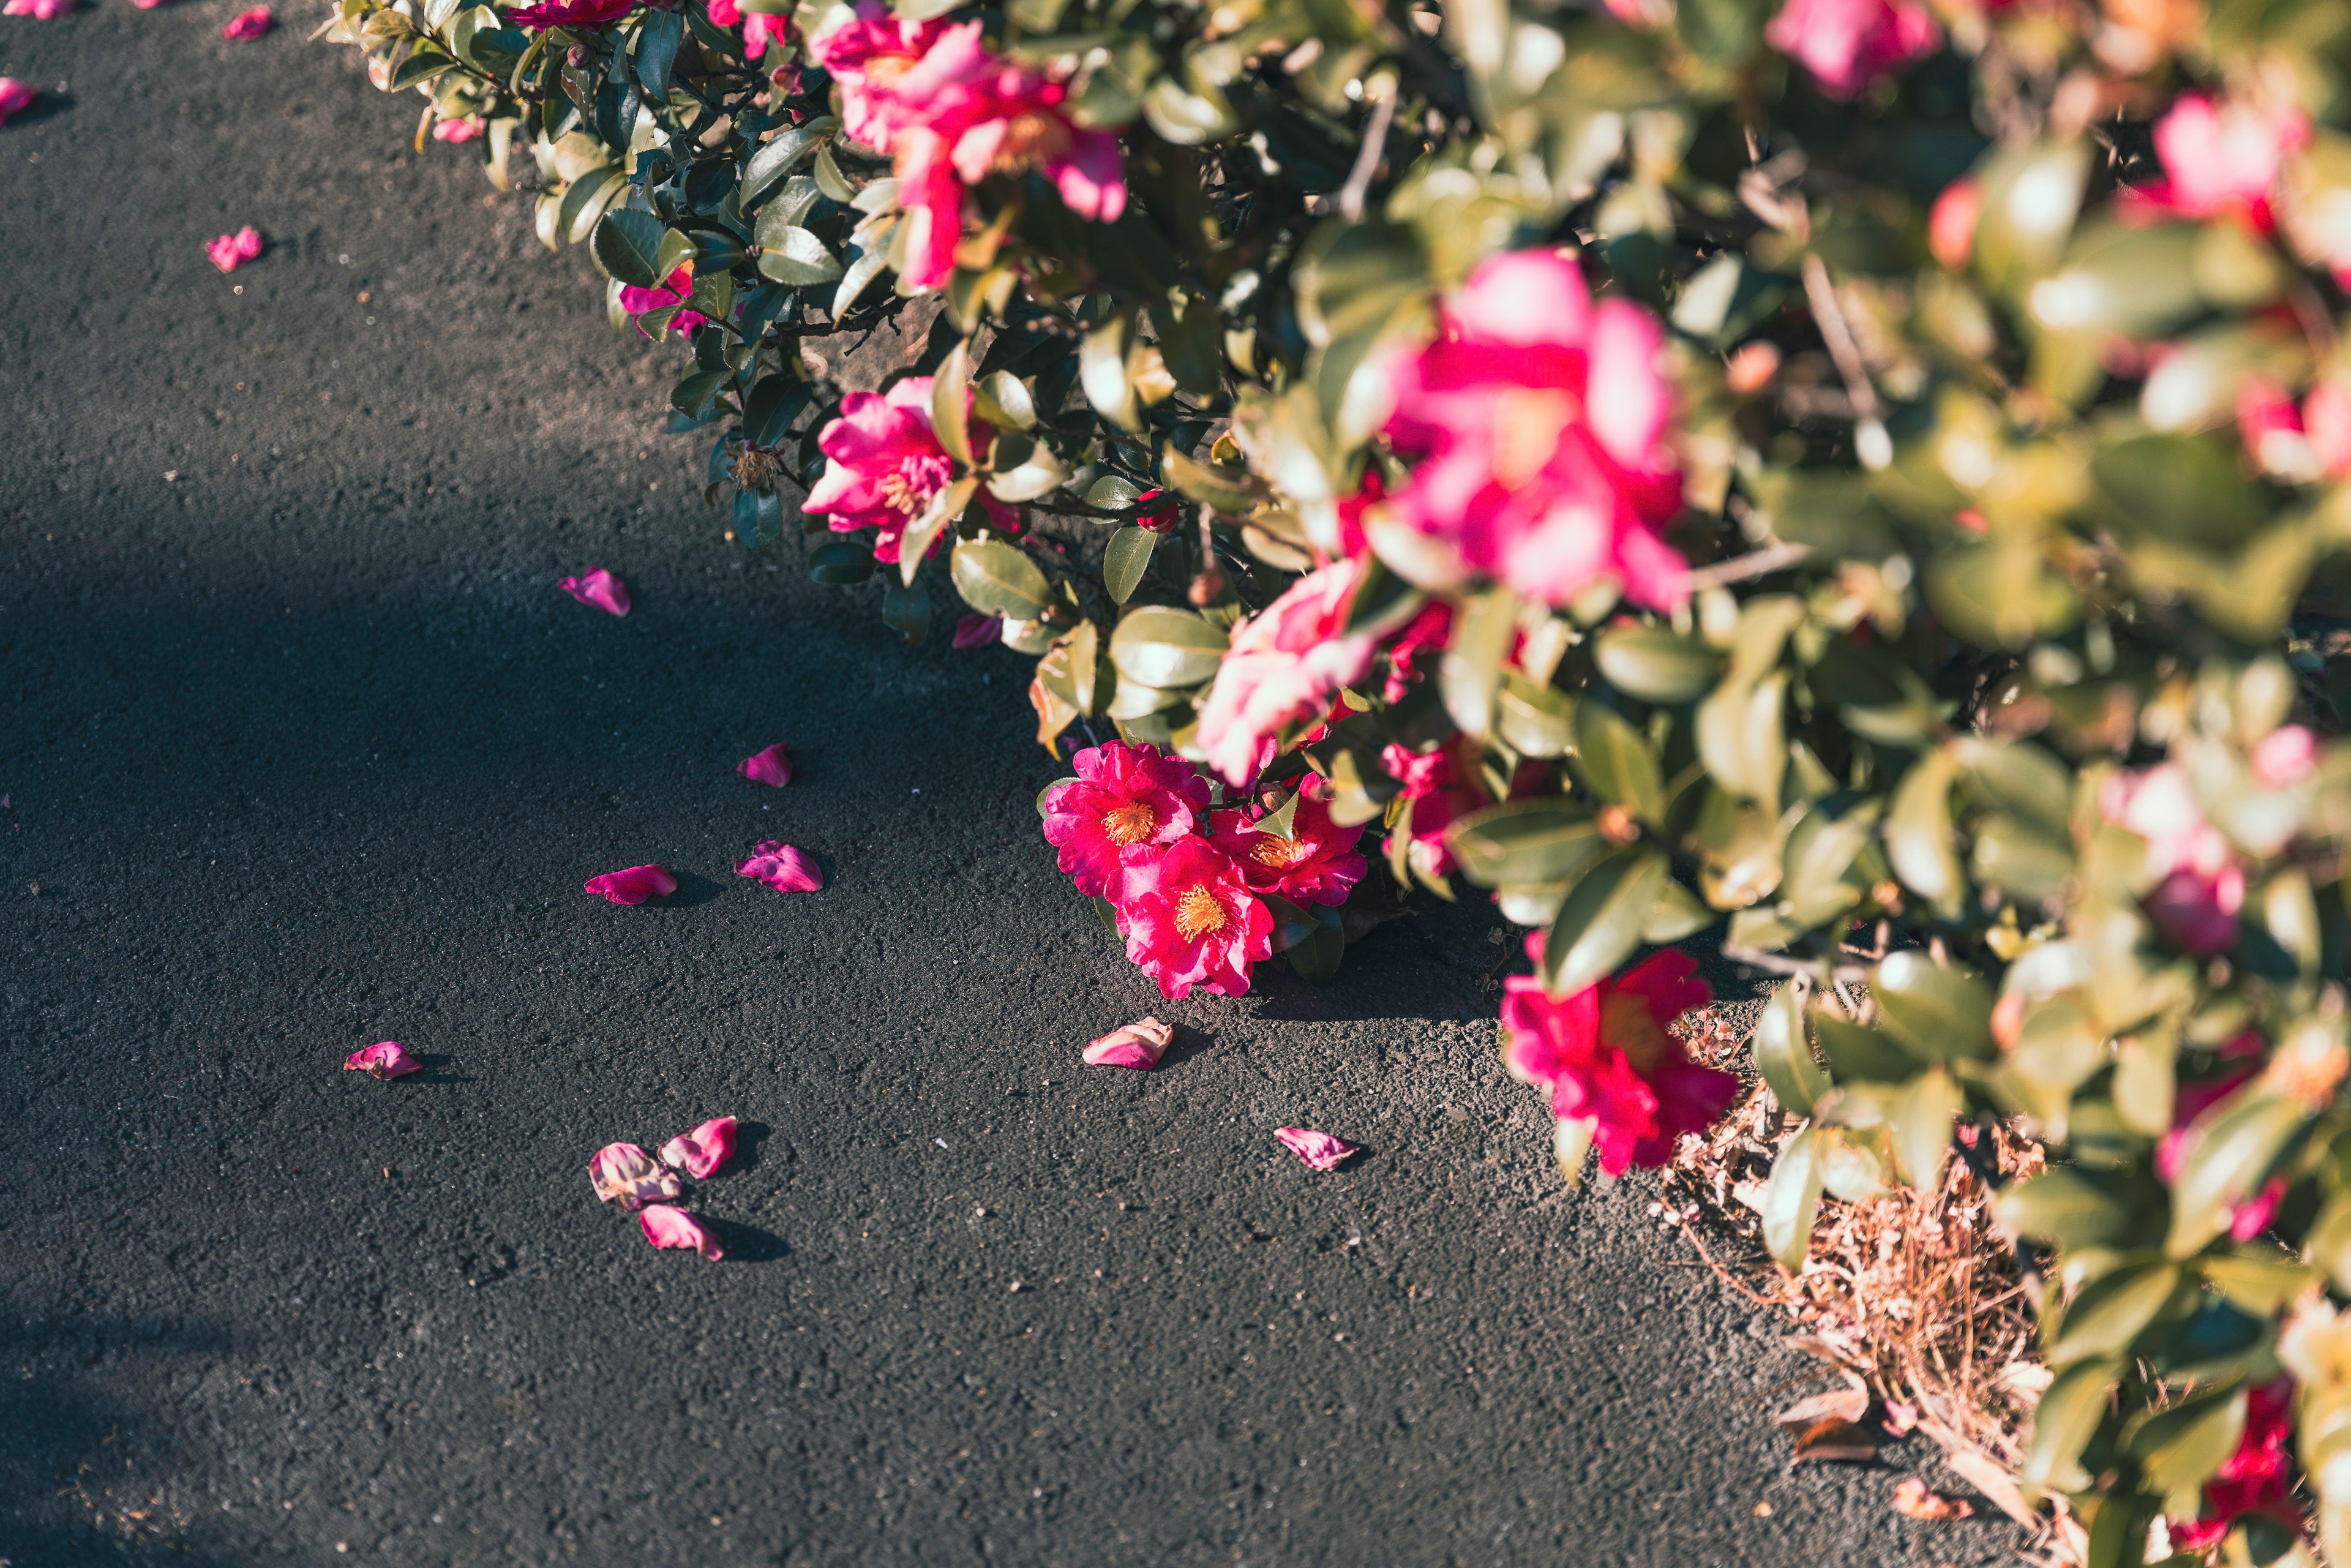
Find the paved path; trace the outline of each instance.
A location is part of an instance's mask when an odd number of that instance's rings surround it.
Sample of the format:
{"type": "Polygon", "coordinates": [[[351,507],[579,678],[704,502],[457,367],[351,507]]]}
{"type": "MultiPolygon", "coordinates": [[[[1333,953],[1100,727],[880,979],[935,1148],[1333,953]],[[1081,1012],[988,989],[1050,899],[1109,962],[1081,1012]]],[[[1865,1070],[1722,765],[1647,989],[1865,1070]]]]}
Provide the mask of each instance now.
{"type": "Polygon", "coordinates": [[[863,603],[735,552],[694,495],[695,455],[653,431],[661,357],[602,327],[582,257],[549,258],[457,149],[408,155],[413,108],[368,91],[348,54],[302,43],[311,9],[258,45],[217,39],[234,0],[142,13],[110,0],[64,22],[0,22],[0,68],[63,92],[0,135],[0,1129],[15,1197],[0,1217],[0,1555],[10,1563],[1809,1563],[1990,1561],[2005,1532],[1925,1533],[1887,1512],[1894,1471],[1789,1470],[1763,1415],[1798,1364],[1645,1218],[1646,1192],[1561,1193],[1533,1103],[1495,1063],[1489,913],[1429,909],[1357,948],[1346,987],[1163,1006],[1055,873],[1029,804],[1051,768],[1025,737],[1016,659],[904,647],[863,603]],[[654,1253],[588,1193],[588,1153],[728,1112],[745,1120],[748,1155],[705,1192],[733,1257],[654,1253]],[[1179,1051],[1148,1077],[1079,1067],[1080,1041],[1149,1009],[1186,1026],[1179,1051]],[[729,862],[768,834],[808,845],[833,870],[825,894],[788,898],[736,881],[729,862]],[[689,873],[669,906],[622,910],[581,894],[586,875],[654,858],[689,873]],[[1372,1151],[1340,1176],[1308,1174],[1269,1136],[1287,1122],[1332,1128],[1372,1151]],[[628,578],[639,609],[617,622],[563,599],[552,580],[595,562],[628,578]],[[337,1070],[350,1049],[403,1040],[432,1071],[386,1086],[337,1070]],[[800,778],[778,793],[737,779],[734,761],[777,738],[799,748],[800,778]],[[224,279],[199,246],[246,221],[270,236],[261,263],[224,279]]]}

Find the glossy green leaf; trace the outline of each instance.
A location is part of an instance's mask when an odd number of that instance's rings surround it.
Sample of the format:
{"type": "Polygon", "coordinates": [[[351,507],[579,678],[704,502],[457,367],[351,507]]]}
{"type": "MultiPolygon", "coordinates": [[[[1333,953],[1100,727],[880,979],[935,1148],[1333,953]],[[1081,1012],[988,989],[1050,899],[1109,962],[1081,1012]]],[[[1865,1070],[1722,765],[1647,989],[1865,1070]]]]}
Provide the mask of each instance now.
{"type": "Polygon", "coordinates": [[[1779,1152],[1761,1197],[1761,1233],[1768,1252],[1783,1267],[1792,1270],[1802,1267],[1823,1187],[1822,1129],[1808,1126],[1799,1133],[1779,1152]]]}
{"type": "Polygon", "coordinates": [[[2107,1413],[2110,1396],[2119,1372],[2118,1362],[2087,1359],[2061,1370],[2036,1405],[2031,1441],[2019,1478],[2028,1484],[2060,1490],[2078,1490],[2087,1486],[2090,1479],[2079,1465],[2080,1456],[2107,1413]]]}
{"type": "Polygon", "coordinates": [[[1129,601],[1147,571],[1159,537],[1155,531],[1131,524],[1119,527],[1105,546],[1102,568],[1104,583],[1113,601],[1122,605],[1129,601]]]}
{"type": "Polygon", "coordinates": [[[684,17],[678,11],[646,10],[632,52],[638,81],[656,101],[667,98],[671,72],[684,34],[684,17]]]}
{"type": "Polygon", "coordinates": [[[1963,1105],[1963,1096],[1958,1084],[1948,1072],[1938,1068],[1919,1074],[1900,1094],[1889,1109],[1888,1126],[1896,1162],[1905,1181],[1917,1190],[1929,1194],[1939,1188],[1944,1164],[1952,1142],[1954,1121],[1963,1105]]]}
{"type": "Polygon", "coordinates": [[[1695,699],[1712,687],[1723,663],[1719,654],[1701,642],[1658,628],[1633,625],[1611,628],[1595,639],[1593,658],[1602,674],[1619,690],[1644,702],[1671,706],[1695,699]]]}
{"type": "Polygon", "coordinates": [[[1782,1107],[1794,1114],[1808,1117],[1831,1087],[1829,1076],[1814,1057],[1806,1034],[1802,998],[1792,983],[1782,983],[1766,1004],[1755,1026],[1752,1047],[1759,1072],[1782,1107]]]}
{"type": "Polygon", "coordinates": [[[2172,1218],[2165,1249],[2170,1256],[2182,1259],[2198,1251],[2227,1228],[2229,1210],[2258,1191],[2283,1152],[2306,1124],[2304,1112],[2294,1101],[2273,1092],[2253,1089],[2236,1096],[2215,1114],[2194,1124],[2172,1182],[2172,1218]]]}
{"type": "Polygon", "coordinates": [[[648,288],[659,283],[664,275],[656,270],[664,238],[670,232],[653,214],[622,208],[605,212],[591,234],[591,253],[607,274],[623,284],[648,288]]]}
{"type": "Polygon", "coordinates": [[[1575,752],[1573,768],[1589,789],[1604,800],[1631,810],[1637,818],[1653,824],[1663,821],[1664,789],[1661,767],[1647,737],[1625,717],[1594,699],[1578,704],[1574,717],[1575,752]]]}
{"type": "Polygon", "coordinates": [[[1990,1025],[1996,996],[1983,979],[1957,967],[1938,966],[1920,951],[1907,950],[1889,955],[1876,968],[1872,988],[1888,1033],[1924,1061],[1988,1060],[1997,1053],[1990,1025]]]}
{"type": "Polygon", "coordinates": [[[789,287],[813,287],[843,277],[842,264],[816,235],[804,228],[788,226],[769,243],[763,239],[763,249],[757,262],[759,273],[789,287]]]}
{"type": "Polygon", "coordinates": [[[1554,797],[1502,803],[1457,819],[1447,829],[1447,841],[1466,877],[1479,885],[1490,888],[1504,883],[1543,883],[1564,881],[1577,874],[1611,846],[1596,827],[1588,810],[1564,798],[1554,797]]]}
{"type": "Polygon", "coordinates": [[[2177,1265],[2159,1261],[2117,1268],[2089,1282],[2064,1309],[2057,1337],[2049,1349],[2048,1358],[2052,1365],[2062,1366],[2085,1358],[2120,1356],[2155,1319],[2178,1288],[2181,1277],[2177,1265]]]}
{"type": "Polygon", "coordinates": [[[1634,844],[1615,851],[1587,870],[1565,899],[1547,937],[1542,976],[1547,992],[1555,997],[1569,997],[1614,973],[1638,946],[1644,925],[1669,873],[1667,858],[1656,849],[1634,844]]]}
{"type": "Polygon", "coordinates": [[[1147,606],[1132,610],[1123,618],[1112,638],[1111,654],[1122,677],[1152,687],[1169,689],[1191,686],[1210,679],[1216,673],[1228,642],[1227,633],[1195,613],[1171,608],[1147,606]]]}
{"type": "Polygon", "coordinates": [[[1019,548],[998,540],[964,540],[956,546],[951,560],[951,577],[956,591],[971,608],[984,614],[1001,614],[1010,620],[1035,621],[1041,616],[1050,601],[1050,586],[1043,573],[1019,548]]]}
{"type": "Polygon", "coordinates": [[[1957,773],[1957,761],[1947,752],[1938,750],[1919,760],[1903,776],[1893,795],[1883,830],[1888,862],[1902,883],[1946,918],[1955,918],[1965,885],[1954,846],[1949,796],[1957,773]]]}
{"type": "Polygon", "coordinates": [[[972,447],[967,421],[971,364],[968,340],[958,340],[933,375],[931,390],[932,432],[941,446],[957,464],[967,466],[973,463],[972,447]]]}

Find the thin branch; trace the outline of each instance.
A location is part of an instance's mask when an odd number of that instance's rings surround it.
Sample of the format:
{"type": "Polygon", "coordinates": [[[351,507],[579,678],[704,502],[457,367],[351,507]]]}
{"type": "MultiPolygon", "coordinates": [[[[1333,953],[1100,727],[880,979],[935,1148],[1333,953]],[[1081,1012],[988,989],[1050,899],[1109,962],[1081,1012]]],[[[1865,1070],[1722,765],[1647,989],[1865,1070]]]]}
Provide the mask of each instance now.
{"type": "Polygon", "coordinates": [[[1397,88],[1393,79],[1384,75],[1374,75],[1365,83],[1365,93],[1373,99],[1373,111],[1365,129],[1364,140],[1348,179],[1339,193],[1336,204],[1340,214],[1350,224],[1360,220],[1367,190],[1384,154],[1386,137],[1394,114],[1397,88]]]}
{"type": "Polygon", "coordinates": [[[1693,591],[1757,578],[1799,563],[1814,553],[1808,545],[1781,543],[1692,570],[1686,579],[1687,587],[1693,591]]]}
{"type": "Polygon", "coordinates": [[[1806,254],[1802,269],[1807,298],[1829,351],[1845,384],[1856,415],[1856,454],[1865,467],[1874,470],[1884,469],[1892,459],[1891,440],[1882,421],[1882,411],[1864,359],[1842,311],[1825,266],[1815,252],[1806,254]]]}

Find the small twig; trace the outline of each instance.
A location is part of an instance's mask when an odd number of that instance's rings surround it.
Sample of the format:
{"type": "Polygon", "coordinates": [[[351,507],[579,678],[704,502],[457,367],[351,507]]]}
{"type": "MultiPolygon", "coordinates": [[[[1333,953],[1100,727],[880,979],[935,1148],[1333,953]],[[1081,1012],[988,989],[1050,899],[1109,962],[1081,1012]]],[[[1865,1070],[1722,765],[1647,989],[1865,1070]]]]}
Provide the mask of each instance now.
{"type": "Polygon", "coordinates": [[[1825,344],[1844,381],[1856,415],[1855,453],[1865,467],[1876,471],[1886,467],[1892,457],[1892,444],[1882,420],[1882,410],[1865,364],[1838,302],[1826,267],[1816,253],[1807,253],[1802,265],[1807,298],[1825,344]]]}
{"type": "Polygon", "coordinates": [[[1810,546],[1783,542],[1692,570],[1686,579],[1687,587],[1693,591],[1761,577],[1801,562],[1813,553],[1810,546]]]}
{"type": "Polygon", "coordinates": [[[1336,204],[1340,214],[1350,223],[1361,220],[1365,194],[1384,152],[1385,140],[1394,114],[1396,88],[1391,78],[1379,74],[1366,80],[1364,91],[1373,100],[1372,113],[1349,178],[1338,195],[1336,204]]]}
{"type": "MultiPolygon", "coordinates": [[[[1820,962],[1802,960],[1753,947],[1726,944],[1721,950],[1723,956],[1734,962],[1783,976],[1817,977],[1820,972],[1820,962]]],[[[1831,965],[1828,971],[1833,981],[1848,981],[1866,983],[1870,971],[1855,966],[1831,965]]]]}

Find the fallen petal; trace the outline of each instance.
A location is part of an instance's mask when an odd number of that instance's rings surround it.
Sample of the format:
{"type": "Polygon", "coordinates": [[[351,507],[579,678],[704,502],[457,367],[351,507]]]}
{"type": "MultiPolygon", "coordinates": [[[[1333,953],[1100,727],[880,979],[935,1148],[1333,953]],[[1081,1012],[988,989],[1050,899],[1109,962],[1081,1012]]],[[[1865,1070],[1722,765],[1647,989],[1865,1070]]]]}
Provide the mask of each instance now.
{"type": "Polygon", "coordinates": [[[1893,1437],[1905,1437],[1917,1425],[1919,1413],[1916,1406],[1900,1401],[1887,1400],[1883,1408],[1883,1426],[1893,1437]]]}
{"type": "Polygon", "coordinates": [[[797,848],[776,841],[764,841],[754,846],[751,856],[735,867],[737,874],[756,880],[779,892],[820,891],[825,883],[822,870],[808,854],[797,848]]]}
{"type": "Polygon", "coordinates": [[[709,1178],[733,1155],[737,1122],[733,1116],[713,1119],[673,1138],[660,1149],[659,1158],[664,1165],[684,1170],[697,1180],[709,1178]]]}
{"type": "Polygon", "coordinates": [[[11,77],[0,76],[0,125],[4,125],[10,117],[21,112],[32,104],[37,95],[37,91],[30,84],[11,77]]]}
{"type": "Polygon", "coordinates": [[[223,235],[207,243],[204,248],[208,259],[224,274],[231,272],[240,266],[259,256],[263,248],[263,241],[257,230],[248,224],[234,235],[223,235]]]}
{"type": "Polygon", "coordinates": [[[270,30],[274,19],[268,6],[261,5],[253,7],[240,13],[222,28],[222,37],[233,41],[247,41],[259,38],[270,30]]]}
{"type": "Polygon", "coordinates": [[[0,16],[28,16],[37,19],[50,19],[71,13],[76,0],[8,0],[5,6],[0,6],[0,16]]]}
{"type": "Polygon", "coordinates": [[[1082,1052],[1086,1064],[1129,1068],[1146,1071],[1156,1065],[1172,1041],[1172,1027],[1148,1016],[1093,1040],[1082,1052]]]}
{"type": "Polygon", "coordinates": [[[1311,1168],[1325,1172],[1334,1169],[1350,1155],[1357,1151],[1357,1147],[1323,1132],[1287,1127],[1275,1129],[1275,1136],[1294,1153],[1311,1168]]]}
{"type": "Polygon", "coordinates": [[[1946,1498],[1931,1490],[1920,1477],[1905,1477],[1897,1485],[1891,1503],[1895,1511],[1910,1519],[1926,1521],[1944,1521],[1970,1518],[1973,1512],[1972,1506],[1963,1500],[1946,1498]]]}
{"type": "Polygon", "coordinates": [[[674,875],[659,864],[645,864],[596,876],[584,883],[584,891],[601,896],[617,904],[637,905],[654,896],[666,896],[675,892],[678,883],[674,875]]]}
{"type": "Polygon", "coordinates": [[[740,775],[753,782],[780,788],[789,783],[792,771],[792,758],[788,749],[779,743],[769,746],[744,759],[738,766],[740,775]]]}
{"type": "Polygon", "coordinates": [[[658,1249],[692,1249],[713,1261],[725,1256],[715,1237],[700,1221],[680,1209],[656,1205],[644,1209],[640,1216],[641,1226],[648,1241],[658,1249]]]}
{"type": "Polygon", "coordinates": [[[345,1060],[344,1071],[362,1071],[381,1081],[422,1071],[421,1064],[406,1053],[397,1041],[382,1041],[353,1052],[345,1060]]]}
{"type": "Polygon", "coordinates": [[[632,603],[627,585],[608,570],[600,567],[592,569],[583,576],[564,578],[559,581],[559,587],[580,602],[603,610],[617,617],[624,617],[631,612],[632,603]]]}
{"type": "Polygon", "coordinates": [[[619,1202],[624,1209],[634,1210],[646,1203],[678,1197],[684,1189],[676,1174],[657,1165],[639,1145],[616,1142],[599,1150],[588,1168],[592,1186],[601,1202],[619,1202]]]}
{"type": "Polygon", "coordinates": [[[1832,1416],[1820,1420],[1796,1437],[1794,1460],[1848,1461],[1865,1462],[1875,1458],[1876,1451],[1875,1437],[1868,1427],[1832,1416]]]}

